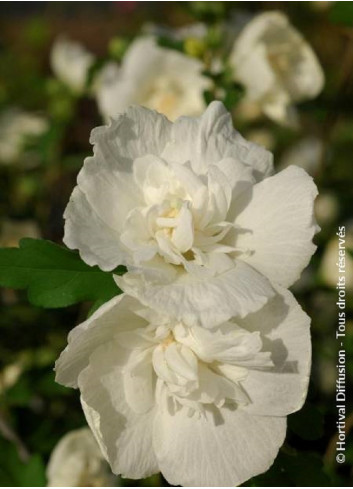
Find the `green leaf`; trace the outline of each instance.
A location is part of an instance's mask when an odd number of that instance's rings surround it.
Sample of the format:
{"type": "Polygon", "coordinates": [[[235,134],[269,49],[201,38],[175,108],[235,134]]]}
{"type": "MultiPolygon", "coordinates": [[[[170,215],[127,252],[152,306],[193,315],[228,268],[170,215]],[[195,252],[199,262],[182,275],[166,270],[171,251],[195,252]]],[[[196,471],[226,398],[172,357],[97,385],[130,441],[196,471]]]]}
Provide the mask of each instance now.
{"type": "Polygon", "coordinates": [[[288,417],[288,426],[291,431],[305,440],[315,440],[321,438],[323,435],[323,417],[320,411],[313,405],[307,402],[304,407],[300,411],[293,414],[288,417]]]}
{"type": "MultiPolygon", "coordinates": [[[[25,238],[20,241],[20,248],[0,248],[0,286],[18,289],[27,289],[28,299],[34,305],[49,308],[56,308],[65,307],[82,301],[105,302],[122,292],[114,282],[113,273],[103,272],[97,267],[91,267],[82,261],[79,254],[49,241],[25,238]]],[[[120,266],[114,273],[122,274],[126,270],[120,266]]]]}

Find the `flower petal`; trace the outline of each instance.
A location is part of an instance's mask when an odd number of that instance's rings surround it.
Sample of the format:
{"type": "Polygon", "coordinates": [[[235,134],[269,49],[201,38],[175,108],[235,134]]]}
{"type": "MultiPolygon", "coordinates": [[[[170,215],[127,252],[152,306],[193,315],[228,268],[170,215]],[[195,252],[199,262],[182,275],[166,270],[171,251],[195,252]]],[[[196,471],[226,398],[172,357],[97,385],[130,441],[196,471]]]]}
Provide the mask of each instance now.
{"type": "Polygon", "coordinates": [[[206,410],[204,415],[191,417],[187,415],[187,409],[181,409],[172,416],[165,407],[160,409],[154,423],[153,444],[161,471],[170,484],[175,485],[204,487],[221,486],[231,487],[239,485],[254,476],[265,471],[271,466],[278,451],[284,440],[286,431],[286,418],[281,418],[252,416],[240,409],[232,410],[227,406],[218,410],[206,410]]]}
{"type": "Polygon", "coordinates": [[[284,416],[299,410],[302,406],[306,397],[310,375],[311,359],[310,319],[301,308],[291,293],[283,288],[278,288],[278,295],[267,303],[261,310],[238,321],[241,326],[251,331],[256,331],[260,329],[263,339],[264,349],[271,352],[275,368],[269,371],[263,370],[249,370],[247,378],[241,384],[251,399],[251,403],[245,408],[249,413],[259,415],[284,416]]]}
{"type": "MultiPolygon", "coordinates": [[[[88,364],[90,355],[97,347],[110,341],[119,332],[146,326],[147,322],[142,318],[134,314],[133,309],[141,309],[141,304],[133,298],[122,294],[112,299],[99,308],[95,313],[84,322],[77,326],[69,333],[67,346],[58,359],[55,366],[56,374],[56,381],[63,385],[70,387],[77,387],[77,379],[79,374],[88,364]]],[[[117,357],[116,362],[120,361],[117,357]]]]}
{"type": "Polygon", "coordinates": [[[317,230],[314,220],[313,207],[317,189],[311,178],[302,169],[292,166],[275,175],[255,185],[251,196],[243,194],[233,205],[243,209],[235,219],[237,225],[249,231],[237,233],[236,241],[228,244],[242,248],[253,250],[253,254],[241,258],[274,282],[288,288],[298,279],[302,271],[307,265],[316,248],[312,241],[314,235],[317,230]],[[248,200],[248,204],[244,206],[241,199],[248,200]]]}
{"type": "Polygon", "coordinates": [[[66,245],[71,249],[78,249],[82,259],[90,266],[99,265],[102,270],[112,270],[120,264],[124,263],[124,255],[118,247],[119,241],[119,235],[118,231],[112,228],[101,219],[90,205],[85,194],[79,188],[75,186],[64,214],[65,222],[65,232],[63,240],[66,245]]]}
{"type": "Polygon", "coordinates": [[[147,477],[159,471],[157,463],[152,446],[152,428],[154,413],[153,409],[144,414],[135,414],[126,402],[121,368],[116,363],[122,351],[113,341],[100,347],[91,355],[89,366],[79,375],[79,387],[81,391],[82,405],[88,422],[102,450],[110,464],[114,473],[130,478],[135,479],[147,477]]]}
{"type": "Polygon", "coordinates": [[[231,117],[229,113],[221,102],[213,101],[200,118],[182,117],[176,120],[171,129],[171,136],[161,156],[169,161],[181,163],[190,162],[195,173],[200,175],[208,173],[208,166],[229,157],[234,158],[246,165],[250,166],[256,179],[260,178],[271,173],[273,169],[272,154],[256,144],[247,141],[234,129],[231,117]]]}

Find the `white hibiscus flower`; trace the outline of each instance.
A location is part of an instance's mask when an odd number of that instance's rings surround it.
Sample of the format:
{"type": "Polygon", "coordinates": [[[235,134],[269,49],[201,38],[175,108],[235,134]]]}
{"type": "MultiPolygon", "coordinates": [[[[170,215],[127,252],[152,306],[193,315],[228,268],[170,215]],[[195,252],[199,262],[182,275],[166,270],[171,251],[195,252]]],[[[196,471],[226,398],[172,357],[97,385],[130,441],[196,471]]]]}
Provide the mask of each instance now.
{"type": "Polygon", "coordinates": [[[310,46],[296,29],[290,24],[288,19],[283,13],[276,11],[270,11],[258,15],[247,24],[235,41],[229,60],[234,72],[235,79],[244,85],[246,89],[246,98],[245,103],[260,108],[267,116],[276,121],[285,124],[295,123],[295,112],[291,104],[316,97],[322,90],[324,83],[324,75],[318,59],[310,46]]]}
{"type": "Polygon", "coordinates": [[[52,69],[55,75],[75,93],[81,94],[85,89],[89,69],[94,62],[94,56],[79,43],[65,38],[58,38],[55,42],[52,48],[50,56],[50,61],[52,69]]]}
{"type": "Polygon", "coordinates": [[[154,39],[150,37],[143,37],[134,41],[124,56],[121,66],[114,63],[108,63],[98,77],[95,83],[96,96],[99,109],[103,117],[107,120],[111,117],[115,117],[126,109],[130,104],[138,104],[148,108],[156,110],[166,115],[169,119],[173,120],[182,115],[200,115],[205,108],[203,93],[209,86],[209,81],[201,74],[203,67],[201,62],[176,51],[159,47],[154,39]]]}
{"type": "Polygon", "coordinates": [[[78,249],[84,261],[108,271],[123,263],[130,272],[115,280],[123,289],[154,309],[165,310],[177,318],[191,324],[196,321],[213,326],[233,316],[243,316],[262,307],[274,293],[271,283],[289,287],[299,276],[315,249],[311,241],[316,229],[313,219],[313,204],[316,188],[311,179],[302,169],[291,167],[274,176],[268,176],[272,169],[272,155],[264,149],[246,141],[233,129],[231,117],[220,102],[213,102],[201,118],[180,118],[173,124],[160,114],[138,107],[131,108],[108,127],[97,128],[92,133],[91,140],[94,144],[94,157],[88,158],[78,177],[78,185],[74,190],[64,216],[66,220],[64,241],[69,248],[78,249]]]}
{"type": "Polygon", "coordinates": [[[105,460],[97,443],[89,428],[82,428],[77,430],[71,431],[61,438],[51,454],[47,468],[48,487],[101,487],[112,486],[116,478],[111,472],[108,465],[105,460]]]}
{"type": "Polygon", "coordinates": [[[149,309],[130,296],[120,295],[102,306],[96,313],[70,333],[68,345],[56,363],[56,378],[59,383],[80,389],[82,405],[88,422],[114,472],[133,479],[146,477],[160,471],[170,484],[189,486],[231,486],[238,485],[269,468],[285,438],[287,415],[299,409],[305,400],[309,376],[311,351],[310,344],[309,319],[296,302],[291,293],[283,289],[258,312],[241,319],[231,320],[211,330],[196,326],[191,327],[149,309]]]}

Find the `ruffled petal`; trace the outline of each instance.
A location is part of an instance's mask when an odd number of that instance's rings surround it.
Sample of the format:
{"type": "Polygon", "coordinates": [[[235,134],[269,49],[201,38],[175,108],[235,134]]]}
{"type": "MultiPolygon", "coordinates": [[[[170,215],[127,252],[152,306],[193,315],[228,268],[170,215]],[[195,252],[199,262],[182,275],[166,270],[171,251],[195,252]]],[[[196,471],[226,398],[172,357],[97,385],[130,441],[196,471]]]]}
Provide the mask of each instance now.
{"type": "Polygon", "coordinates": [[[201,175],[207,174],[208,166],[229,157],[234,158],[251,168],[256,179],[260,179],[273,172],[273,161],[272,154],[256,144],[247,141],[234,129],[231,116],[222,103],[216,101],[211,103],[200,118],[181,117],[175,121],[171,128],[171,136],[162,154],[166,160],[181,163],[190,162],[194,172],[201,175]]]}

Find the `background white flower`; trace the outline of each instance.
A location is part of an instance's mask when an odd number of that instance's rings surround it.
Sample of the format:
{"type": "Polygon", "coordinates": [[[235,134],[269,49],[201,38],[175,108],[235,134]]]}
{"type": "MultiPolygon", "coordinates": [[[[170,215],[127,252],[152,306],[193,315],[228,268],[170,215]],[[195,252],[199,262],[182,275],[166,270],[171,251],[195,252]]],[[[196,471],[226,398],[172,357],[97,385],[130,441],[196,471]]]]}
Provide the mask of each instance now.
{"type": "Polygon", "coordinates": [[[114,270],[119,264],[127,265],[129,272],[116,280],[124,290],[157,310],[167,310],[177,318],[190,323],[196,320],[211,326],[238,315],[243,316],[260,308],[274,293],[271,283],[288,287],[297,279],[315,250],[312,240],[316,227],[313,221],[313,202],[317,192],[312,180],[302,169],[291,167],[274,176],[268,176],[272,170],[272,155],[265,150],[244,140],[233,128],[231,117],[220,102],[213,102],[200,119],[183,117],[173,124],[160,114],[138,107],[131,108],[108,127],[96,128],[90,139],[95,145],[93,158],[88,158],[78,177],[78,181],[64,215],[66,220],[64,241],[68,247],[79,250],[82,258],[90,265],[97,265],[104,270],[114,270]]]}
{"type": "MultiPolygon", "coordinates": [[[[13,108],[5,111],[0,114],[0,163],[5,165],[12,164],[18,160],[25,150],[26,143],[28,143],[31,138],[39,136],[45,132],[48,128],[48,123],[46,119],[40,115],[24,111],[17,108],[13,108]]],[[[31,161],[28,161],[29,166],[31,166],[31,161]]]]}
{"type": "Polygon", "coordinates": [[[55,75],[74,92],[78,94],[84,91],[89,69],[94,62],[94,56],[90,52],[86,50],[84,46],[77,42],[64,38],[58,38],[55,42],[52,48],[50,59],[52,69],[55,75]]]}
{"type": "Polygon", "coordinates": [[[234,44],[229,61],[233,69],[236,80],[243,84],[246,90],[246,101],[252,104],[258,105],[267,116],[276,121],[285,124],[295,123],[295,114],[292,107],[293,103],[316,97],[322,90],[324,82],[324,74],[315,53],[299,32],[290,24],[286,15],[278,11],[272,11],[259,14],[245,26],[234,44]]]}
{"type": "Polygon", "coordinates": [[[159,47],[154,39],[150,37],[144,37],[134,41],[127,51],[120,67],[116,64],[109,63],[102,71],[95,82],[98,107],[104,118],[116,117],[120,113],[126,110],[129,105],[138,104],[148,108],[156,110],[166,115],[169,119],[173,120],[182,115],[200,115],[205,107],[203,92],[209,87],[209,81],[201,74],[203,66],[200,61],[173,50],[159,47]]]}
{"type": "Polygon", "coordinates": [[[300,409],[306,397],[311,359],[309,320],[289,291],[280,289],[278,294],[260,311],[240,320],[232,320],[212,330],[196,326],[190,327],[147,308],[130,296],[121,295],[102,306],[94,315],[71,332],[68,345],[56,363],[57,381],[67,386],[79,387],[86,418],[114,472],[130,478],[142,478],[161,471],[170,484],[189,486],[231,486],[238,485],[269,468],[285,438],[286,426],[286,415],[300,409]]]}
{"type": "Polygon", "coordinates": [[[113,485],[115,478],[111,472],[106,462],[96,441],[89,428],[82,428],[68,433],[61,439],[55,447],[50,457],[47,468],[48,487],[108,487],[113,485]]]}

